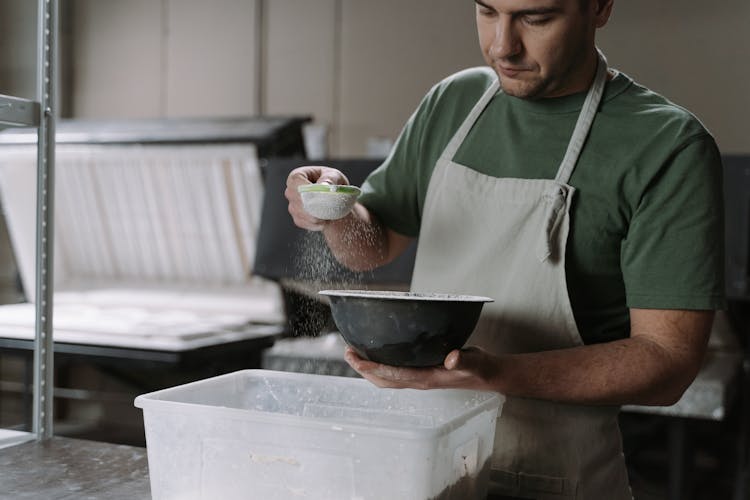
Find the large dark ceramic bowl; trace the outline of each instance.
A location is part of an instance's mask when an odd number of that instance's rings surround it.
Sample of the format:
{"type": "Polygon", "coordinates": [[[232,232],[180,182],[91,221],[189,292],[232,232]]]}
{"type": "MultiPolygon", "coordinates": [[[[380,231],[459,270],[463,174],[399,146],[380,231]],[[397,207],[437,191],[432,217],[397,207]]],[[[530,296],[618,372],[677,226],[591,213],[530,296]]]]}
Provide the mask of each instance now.
{"type": "Polygon", "coordinates": [[[493,299],[474,296],[384,291],[325,290],[319,294],[329,297],[333,318],[344,340],[362,357],[380,363],[396,366],[424,367],[442,364],[445,357],[451,350],[461,348],[472,333],[484,304],[493,299]]]}

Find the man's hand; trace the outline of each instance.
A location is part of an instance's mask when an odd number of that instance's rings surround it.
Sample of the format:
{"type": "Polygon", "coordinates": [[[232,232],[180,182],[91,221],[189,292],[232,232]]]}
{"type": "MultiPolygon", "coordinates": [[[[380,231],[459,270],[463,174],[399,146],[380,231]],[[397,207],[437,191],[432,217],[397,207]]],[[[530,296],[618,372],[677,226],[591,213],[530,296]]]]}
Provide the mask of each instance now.
{"type": "Polygon", "coordinates": [[[346,176],[338,170],[329,167],[321,166],[304,166],[293,170],[288,176],[286,185],[285,196],[290,203],[288,209],[296,225],[301,228],[313,231],[322,231],[326,222],[311,215],[304,209],[300,195],[297,190],[298,186],[313,183],[325,183],[339,185],[348,185],[349,182],[346,176]]]}
{"type": "Polygon", "coordinates": [[[291,171],[287,178],[285,196],[289,202],[288,209],[296,226],[311,231],[323,231],[325,239],[335,258],[344,266],[354,271],[367,271],[391,262],[407,248],[412,239],[397,233],[382,225],[372,213],[362,204],[357,203],[346,217],[336,220],[324,221],[309,214],[304,208],[300,194],[297,190],[298,186],[313,183],[326,183],[338,185],[350,185],[347,177],[338,170],[323,166],[303,166],[291,171]]]}
{"type": "Polygon", "coordinates": [[[479,348],[473,347],[461,350],[453,350],[447,355],[442,366],[422,368],[398,367],[385,365],[362,359],[352,348],[346,347],[345,358],[352,368],[365,378],[377,386],[385,388],[408,388],[421,389],[444,388],[459,388],[479,390],[492,390],[492,380],[500,364],[500,360],[496,357],[479,348]]]}

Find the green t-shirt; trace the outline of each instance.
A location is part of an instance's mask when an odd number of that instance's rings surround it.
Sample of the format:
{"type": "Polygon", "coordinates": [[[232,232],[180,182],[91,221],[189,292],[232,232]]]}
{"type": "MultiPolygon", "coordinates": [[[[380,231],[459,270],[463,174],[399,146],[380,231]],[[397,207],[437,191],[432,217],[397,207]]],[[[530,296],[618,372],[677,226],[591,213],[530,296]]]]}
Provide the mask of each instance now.
{"type": "MultiPolygon", "coordinates": [[[[698,120],[688,112],[622,74],[618,73],[607,83],[601,106],[569,183],[575,188],[566,254],[566,278],[573,311],[585,343],[608,341],[629,336],[629,308],[712,309],[724,307],[722,162],[715,141],[698,120]]],[[[437,158],[495,76],[490,68],[473,68],[453,75],[432,88],[404,128],[389,158],[365,181],[360,201],[397,233],[417,237],[428,185],[437,158]]],[[[525,101],[499,92],[486,107],[455,156],[455,162],[493,177],[554,179],[565,152],[587,92],[556,98],[525,101]]]]}

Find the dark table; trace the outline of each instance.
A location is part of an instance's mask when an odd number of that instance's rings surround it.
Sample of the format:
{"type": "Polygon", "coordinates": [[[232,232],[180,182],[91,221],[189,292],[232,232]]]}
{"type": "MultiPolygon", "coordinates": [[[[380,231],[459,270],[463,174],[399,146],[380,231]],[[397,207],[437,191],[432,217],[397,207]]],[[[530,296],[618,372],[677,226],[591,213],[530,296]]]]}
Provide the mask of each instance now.
{"type": "MultiPolygon", "coordinates": [[[[275,341],[285,333],[284,325],[251,325],[233,335],[218,336],[214,342],[190,346],[180,350],[160,350],[138,347],[136,342],[131,347],[54,342],[55,393],[58,400],[66,398],[66,393],[72,394],[74,398],[99,399],[111,399],[116,396],[126,400],[131,407],[135,395],[243,369],[260,367],[262,353],[273,345],[275,341]],[[100,394],[73,386],[67,375],[72,366],[88,365],[124,384],[131,389],[128,394],[100,394]]],[[[24,408],[24,430],[31,430],[27,427],[31,420],[34,341],[29,339],[4,338],[0,330],[0,363],[4,356],[21,357],[25,367],[23,378],[24,408]]],[[[55,417],[66,418],[65,405],[57,404],[55,417]]],[[[131,444],[141,444],[137,441],[125,441],[131,444]]]]}
{"type": "Polygon", "coordinates": [[[98,499],[116,500],[121,499],[150,499],[150,490],[146,449],[136,447],[57,437],[44,442],[33,441],[18,445],[0,449],[0,499],[35,499],[75,500],[98,499]]]}

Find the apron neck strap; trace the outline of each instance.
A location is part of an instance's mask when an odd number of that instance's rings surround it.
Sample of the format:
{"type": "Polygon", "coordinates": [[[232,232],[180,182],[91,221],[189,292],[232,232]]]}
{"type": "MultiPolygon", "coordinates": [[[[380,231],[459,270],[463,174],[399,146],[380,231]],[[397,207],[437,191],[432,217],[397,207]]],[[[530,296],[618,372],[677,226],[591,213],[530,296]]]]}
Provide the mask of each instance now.
{"type": "Polygon", "coordinates": [[[603,94],[607,79],[607,62],[605,57],[597,48],[598,62],[596,75],[593,83],[588,92],[580,113],[572,136],[569,142],[567,150],[558,170],[555,180],[560,183],[567,184],[571,176],[587,137],[599,106],[603,94]]]}
{"type": "MultiPolygon", "coordinates": [[[[597,48],[598,62],[596,75],[592,85],[589,90],[583,105],[565,155],[558,170],[555,180],[564,184],[568,182],[587,137],[603,94],[607,79],[607,62],[605,57],[597,48]]],[[[442,153],[441,158],[452,161],[457,151],[484,109],[499,91],[500,87],[499,82],[496,78],[471,110],[442,153]]]]}
{"type": "Polygon", "coordinates": [[[453,160],[454,156],[482,112],[487,105],[498,92],[500,87],[499,82],[496,78],[488,89],[484,93],[471,110],[462,124],[444,150],[442,154],[443,159],[453,160]]]}

